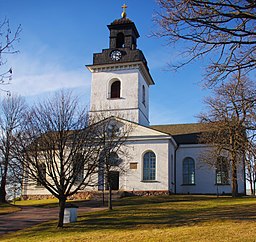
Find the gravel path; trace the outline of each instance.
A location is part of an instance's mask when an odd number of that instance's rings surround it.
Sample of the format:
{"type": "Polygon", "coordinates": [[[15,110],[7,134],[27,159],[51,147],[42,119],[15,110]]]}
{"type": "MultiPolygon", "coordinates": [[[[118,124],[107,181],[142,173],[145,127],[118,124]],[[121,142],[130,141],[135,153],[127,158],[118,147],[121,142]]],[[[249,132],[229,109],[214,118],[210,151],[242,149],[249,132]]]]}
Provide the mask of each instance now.
{"type": "MultiPolygon", "coordinates": [[[[24,206],[21,211],[16,212],[10,214],[0,215],[0,236],[3,234],[17,231],[18,230],[30,227],[35,225],[41,223],[51,220],[54,220],[58,219],[58,214],[59,210],[58,207],[52,208],[48,208],[34,207],[24,206]]],[[[79,207],[77,211],[78,211],[78,215],[83,212],[89,212],[101,210],[106,209],[103,207],[99,207],[99,203],[91,201],[92,202],[87,202],[79,203],[78,205],[79,207]]]]}

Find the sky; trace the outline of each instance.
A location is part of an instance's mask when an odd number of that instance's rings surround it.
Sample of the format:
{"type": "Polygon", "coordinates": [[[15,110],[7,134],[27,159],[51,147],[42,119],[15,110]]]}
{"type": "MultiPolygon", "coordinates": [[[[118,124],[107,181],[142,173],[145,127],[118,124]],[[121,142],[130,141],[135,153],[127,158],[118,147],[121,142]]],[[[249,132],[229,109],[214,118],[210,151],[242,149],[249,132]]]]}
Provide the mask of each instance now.
{"type": "MultiPolygon", "coordinates": [[[[7,88],[13,93],[24,96],[30,104],[46,98],[54,92],[61,89],[68,89],[78,96],[82,105],[89,106],[90,96],[91,74],[84,65],[92,64],[93,53],[98,53],[109,47],[109,32],[107,25],[117,19],[121,18],[122,6],[125,2],[127,6],[127,16],[135,23],[140,35],[138,42],[138,49],[142,50],[147,60],[150,71],[156,85],[150,87],[150,124],[190,123],[199,121],[194,117],[204,110],[203,98],[209,94],[209,90],[203,89],[201,83],[204,68],[202,62],[197,62],[184,67],[177,72],[173,72],[167,67],[170,62],[174,63],[180,59],[180,53],[183,45],[167,46],[168,41],[151,35],[159,29],[153,19],[160,10],[155,0],[96,0],[18,0],[0,0],[0,22],[5,18],[9,19],[11,28],[14,32],[20,24],[22,29],[19,42],[15,44],[15,49],[20,50],[18,54],[5,56],[8,61],[5,66],[0,67],[0,71],[13,67],[13,77],[11,83],[7,88]]],[[[1,97],[7,94],[1,91],[1,97]]]]}

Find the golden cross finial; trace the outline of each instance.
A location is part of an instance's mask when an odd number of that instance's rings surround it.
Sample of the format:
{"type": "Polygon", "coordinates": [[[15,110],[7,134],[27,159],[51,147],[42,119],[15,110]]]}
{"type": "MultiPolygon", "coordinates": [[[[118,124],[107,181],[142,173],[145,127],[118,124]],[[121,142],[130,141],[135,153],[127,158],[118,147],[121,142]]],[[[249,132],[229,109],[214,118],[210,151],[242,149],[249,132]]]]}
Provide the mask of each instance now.
{"type": "Polygon", "coordinates": [[[129,7],[125,4],[122,6],[123,10],[122,15],[121,13],[122,18],[126,18],[127,14],[126,13],[126,9],[129,7]]]}

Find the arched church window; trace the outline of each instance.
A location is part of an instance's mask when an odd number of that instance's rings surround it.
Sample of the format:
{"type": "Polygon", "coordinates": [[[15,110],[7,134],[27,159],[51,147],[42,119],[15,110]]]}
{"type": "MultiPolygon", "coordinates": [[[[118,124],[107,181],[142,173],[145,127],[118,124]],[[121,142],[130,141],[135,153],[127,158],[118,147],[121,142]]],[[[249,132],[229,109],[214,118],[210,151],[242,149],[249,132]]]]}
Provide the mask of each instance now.
{"type": "Polygon", "coordinates": [[[110,98],[120,98],[120,93],[121,83],[120,81],[116,81],[112,83],[111,87],[111,91],[110,98]]]}
{"type": "Polygon", "coordinates": [[[98,164],[98,190],[100,191],[104,190],[105,177],[104,173],[105,175],[105,162],[104,153],[103,151],[100,155],[100,156],[98,164]]]}
{"type": "Polygon", "coordinates": [[[108,162],[110,166],[118,166],[120,162],[120,159],[118,155],[116,154],[118,153],[112,152],[111,152],[109,157],[109,161],[108,162]]]}
{"type": "Polygon", "coordinates": [[[156,178],[156,157],[154,152],[150,151],[146,153],[145,153],[143,157],[143,179],[144,181],[148,181],[155,180],[156,178]]]}
{"type": "Polygon", "coordinates": [[[187,185],[191,185],[195,184],[195,163],[194,159],[193,159],[189,157],[188,157],[183,160],[183,184],[187,185]]]}
{"type": "Polygon", "coordinates": [[[106,128],[106,131],[108,136],[113,138],[114,137],[118,135],[120,130],[120,129],[117,124],[113,123],[109,124],[108,124],[106,128]]]}
{"type": "Polygon", "coordinates": [[[123,48],[124,46],[124,34],[123,33],[119,33],[117,34],[116,43],[116,47],[119,48],[123,48]]]}
{"type": "Polygon", "coordinates": [[[145,106],[146,106],[146,102],[145,99],[146,101],[145,95],[146,97],[145,91],[145,87],[143,84],[142,89],[142,102],[144,105],[145,106]]]}
{"type": "Polygon", "coordinates": [[[229,184],[229,167],[228,167],[229,165],[227,157],[226,157],[221,156],[217,158],[216,169],[216,184],[225,184],[223,185],[229,184]]]}
{"type": "Polygon", "coordinates": [[[38,173],[37,186],[42,186],[42,182],[46,180],[46,165],[43,163],[42,163],[38,165],[38,173]]]}
{"type": "Polygon", "coordinates": [[[84,177],[84,158],[82,154],[78,153],[74,155],[73,160],[73,175],[75,179],[75,183],[79,183],[82,182],[82,181],[84,177]]]}

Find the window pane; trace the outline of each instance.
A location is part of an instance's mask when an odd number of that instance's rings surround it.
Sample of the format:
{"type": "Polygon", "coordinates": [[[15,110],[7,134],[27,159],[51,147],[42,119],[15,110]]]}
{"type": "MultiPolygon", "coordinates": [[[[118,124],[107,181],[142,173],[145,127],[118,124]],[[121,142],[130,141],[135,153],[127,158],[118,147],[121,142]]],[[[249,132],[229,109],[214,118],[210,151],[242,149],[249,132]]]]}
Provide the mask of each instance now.
{"type": "Polygon", "coordinates": [[[37,186],[42,186],[41,180],[42,181],[46,180],[46,165],[42,163],[43,164],[39,164],[38,169],[38,173],[37,186]]]}
{"type": "Polygon", "coordinates": [[[120,98],[120,85],[121,87],[120,81],[115,81],[111,86],[111,98],[120,98]]]}
{"type": "Polygon", "coordinates": [[[216,167],[216,183],[219,184],[228,184],[229,180],[228,167],[228,161],[226,157],[218,157],[216,167]]]}
{"type": "Polygon", "coordinates": [[[143,160],[143,180],[155,180],[156,167],[156,163],[155,154],[152,152],[148,152],[144,155],[143,160]]]}
{"type": "Polygon", "coordinates": [[[84,177],[84,159],[82,155],[83,154],[76,154],[75,156],[74,154],[73,161],[73,172],[75,180],[75,183],[79,183],[82,182],[82,181],[84,177]]]}
{"type": "Polygon", "coordinates": [[[111,152],[109,159],[109,165],[112,166],[118,166],[119,164],[120,159],[119,158],[117,154],[115,152],[111,152]]]}
{"type": "Polygon", "coordinates": [[[191,158],[185,158],[183,162],[183,184],[195,184],[195,163],[193,159],[191,158]]]}
{"type": "Polygon", "coordinates": [[[143,84],[142,89],[142,102],[145,106],[146,103],[145,102],[145,87],[143,84]]]}

